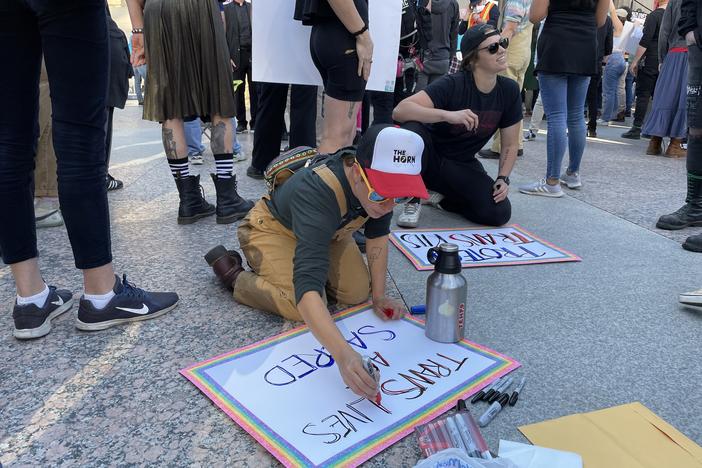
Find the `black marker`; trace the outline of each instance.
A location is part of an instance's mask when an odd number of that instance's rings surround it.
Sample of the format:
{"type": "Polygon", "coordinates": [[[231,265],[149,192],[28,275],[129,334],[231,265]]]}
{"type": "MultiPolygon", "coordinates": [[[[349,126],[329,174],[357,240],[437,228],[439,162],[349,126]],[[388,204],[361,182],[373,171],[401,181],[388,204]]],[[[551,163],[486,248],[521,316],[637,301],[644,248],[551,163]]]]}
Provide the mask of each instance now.
{"type": "Polygon", "coordinates": [[[515,390],[512,394],[509,400],[509,404],[510,406],[514,406],[517,402],[518,400],[519,394],[522,390],[525,384],[525,377],[522,377],[521,381],[515,389],[515,390]]]}
{"type": "Polygon", "coordinates": [[[471,400],[471,403],[474,404],[482,399],[486,394],[488,392],[501,382],[502,378],[499,378],[491,384],[489,385],[485,388],[476,393],[471,400]]]}
{"type": "Polygon", "coordinates": [[[496,401],[501,398],[502,395],[506,394],[506,392],[513,382],[513,378],[510,377],[505,381],[497,388],[495,393],[488,399],[488,403],[492,404],[496,401]]]}

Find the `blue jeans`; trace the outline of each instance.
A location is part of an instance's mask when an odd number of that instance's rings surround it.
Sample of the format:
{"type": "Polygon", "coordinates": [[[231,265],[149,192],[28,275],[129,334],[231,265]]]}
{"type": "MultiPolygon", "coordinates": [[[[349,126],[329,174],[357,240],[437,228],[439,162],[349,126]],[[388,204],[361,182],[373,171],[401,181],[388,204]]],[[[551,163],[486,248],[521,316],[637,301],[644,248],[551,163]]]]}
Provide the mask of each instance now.
{"type": "Polygon", "coordinates": [[[582,76],[559,74],[551,74],[541,72],[538,76],[542,101],[545,113],[548,117],[547,154],[547,178],[559,178],[566,146],[567,144],[569,152],[568,172],[578,172],[585,146],[586,138],[586,126],[584,120],[584,105],[590,80],[590,76],[582,76]]]}
{"type": "Polygon", "coordinates": [[[202,143],[202,133],[201,120],[198,118],[189,122],[188,121],[184,122],[184,129],[186,142],[188,149],[188,156],[198,155],[205,151],[206,147],[202,143]]]}
{"type": "Polygon", "coordinates": [[[603,78],[603,99],[604,101],[602,115],[602,120],[608,121],[614,119],[618,112],[618,87],[619,79],[625,71],[626,65],[623,54],[615,52],[610,57],[604,69],[603,78]]]}
{"type": "MultiPolygon", "coordinates": [[[[202,144],[202,137],[201,120],[198,118],[189,122],[184,122],[185,136],[188,149],[188,156],[192,156],[204,152],[206,148],[204,144],[202,144]]],[[[237,137],[236,130],[237,123],[236,118],[232,118],[233,134],[233,153],[240,153],[242,149],[237,137]]]]}
{"type": "Polygon", "coordinates": [[[147,71],[147,65],[146,64],[135,67],[133,67],[134,77],[135,90],[138,102],[143,102],[142,80],[146,81],[147,71]]]}
{"type": "Polygon", "coordinates": [[[3,211],[0,223],[0,248],[5,263],[12,264],[38,257],[33,200],[32,179],[38,134],[38,89],[42,56],[45,61],[51,87],[53,142],[57,160],[58,196],[77,269],[97,268],[111,262],[110,222],[106,186],[106,96],[109,68],[109,41],[104,0],[75,0],[70,2],[3,0],[0,4],[0,42],[6,46],[0,48],[0,61],[7,72],[0,74],[0,203],[3,211]],[[75,80],[76,70],[82,70],[89,79],[75,80]]]}

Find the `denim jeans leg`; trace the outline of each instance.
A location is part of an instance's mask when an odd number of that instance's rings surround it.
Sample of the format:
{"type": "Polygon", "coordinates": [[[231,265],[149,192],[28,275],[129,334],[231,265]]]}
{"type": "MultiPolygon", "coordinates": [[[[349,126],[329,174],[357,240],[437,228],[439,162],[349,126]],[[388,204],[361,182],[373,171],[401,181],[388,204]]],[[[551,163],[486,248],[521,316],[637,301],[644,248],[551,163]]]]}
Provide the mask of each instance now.
{"type": "Polygon", "coordinates": [[[0,2],[0,39],[5,46],[0,48],[0,60],[6,72],[0,73],[0,100],[2,107],[0,114],[0,204],[4,213],[0,222],[0,248],[5,264],[11,264],[37,257],[37,248],[32,189],[32,176],[36,146],[39,131],[38,120],[39,81],[41,64],[41,41],[36,16],[18,1],[0,2]]]}
{"type": "Polygon", "coordinates": [[[567,143],[566,126],[568,75],[558,74],[540,73],[538,77],[541,95],[545,113],[548,117],[547,124],[548,128],[547,143],[547,178],[559,178],[562,163],[567,143]]]}
{"type": "Polygon", "coordinates": [[[603,106],[602,119],[606,121],[612,120],[616,115],[618,107],[618,88],[619,80],[625,68],[624,60],[622,54],[618,53],[613,53],[604,69],[603,84],[603,94],[604,102],[603,106]]]}
{"type": "Polygon", "coordinates": [[[567,103],[568,109],[567,126],[568,124],[568,138],[569,162],[568,171],[578,173],[586,143],[586,126],[583,120],[584,107],[590,80],[590,76],[584,76],[570,75],[568,79],[567,103]]]}
{"type": "Polygon", "coordinates": [[[243,150],[242,149],[240,142],[238,141],[236,129],[237,125],[237,121],[235,117],[231,118],[231,122],[233,129],[232,131],[233,135],[233,145],[232,147],[235,154],[239,153],[243,150]]]}
{"type": "Polygon", "coordinates": [[[50,84],[53,110],[53,139],[57,162],[59,200],[74,255],[76,268],[89,269],[106,265],[112,261],[109,210],[105,181],[106,177],[106,94],[109,70],[109,41],[104,0],[76,0],[69,2],[58,2],[44,0],[32,2],[37,10],[43,51],[50,84]],[[89,70],[90,80],[75,80],[75,70],[89,70]]]}
{"type": "Polygon", "coordinates": [[[201,120],[198,118],[189,122],[184,122],[184,130],[188,152],[188,156],[200,154],[204,151],[205,148],[202,144],[202,133],[201,120]]]}
{"type": "Polygon", "coordinates": [[[697,177],[702,177],[702,49],[697,45],[693,45],[689,47],[687,99],[687,119],[689,127],[687,162],[687,170],[690,175],[697,177]]]}

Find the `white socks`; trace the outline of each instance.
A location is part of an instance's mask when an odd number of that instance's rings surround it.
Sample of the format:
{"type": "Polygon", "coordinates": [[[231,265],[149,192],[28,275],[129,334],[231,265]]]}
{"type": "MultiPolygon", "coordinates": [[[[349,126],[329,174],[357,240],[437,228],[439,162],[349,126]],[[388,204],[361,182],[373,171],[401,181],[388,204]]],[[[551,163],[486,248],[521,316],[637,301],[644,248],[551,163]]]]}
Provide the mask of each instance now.
{"type": "Polygon", "coordinates": [[[43,291],[35,295],[27,297],[21,297],[18,293],[17,298],[17,305],[23,305],[33,304],[38,307],[42,307],[45,303],[50,291],[47,285],[45,283],[45,287],[43,291]]]}
{"type": "Polygon", "coordinates": [[[103,309],[108,303],[115,295],[114,291],[109,291],[108,293],[101,295],[92,295],[84,294],[83,298],[91,302],[93,306],[97,309],[103,309]]]}

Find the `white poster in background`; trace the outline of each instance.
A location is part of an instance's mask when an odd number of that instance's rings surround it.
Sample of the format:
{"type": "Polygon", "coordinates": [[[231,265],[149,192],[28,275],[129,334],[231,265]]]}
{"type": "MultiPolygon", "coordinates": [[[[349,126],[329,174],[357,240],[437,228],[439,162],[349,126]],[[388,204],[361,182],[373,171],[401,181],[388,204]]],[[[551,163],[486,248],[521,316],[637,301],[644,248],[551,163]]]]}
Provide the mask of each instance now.
{"type": "MultiPolygon", "coordinates": [[[[313,85],[322,86],[322,80],[311,58],[309,44],[311,28],[293,19],[295,0],[255,0],[252,10],[252,76],[254,81],[263,82],[313,85]]],[[[369,79],[366,89],[378,91],[394,91],[399,43],[402,0],[369,0],[369,28],[374,45],[373,62],[369,79]]]]}

